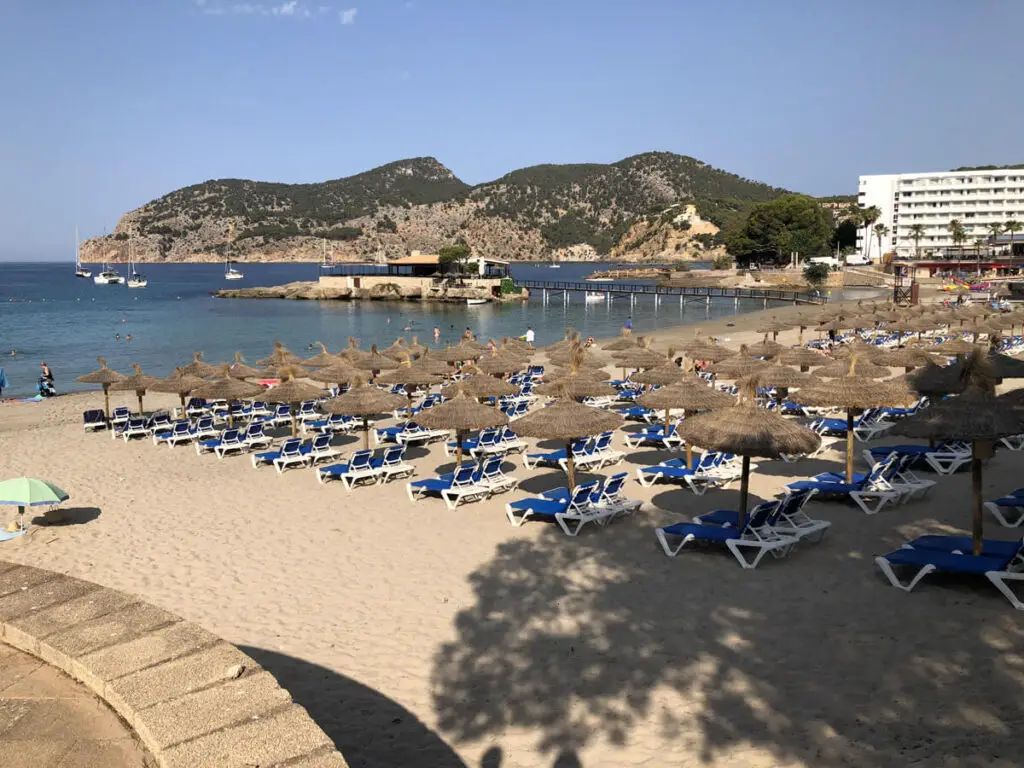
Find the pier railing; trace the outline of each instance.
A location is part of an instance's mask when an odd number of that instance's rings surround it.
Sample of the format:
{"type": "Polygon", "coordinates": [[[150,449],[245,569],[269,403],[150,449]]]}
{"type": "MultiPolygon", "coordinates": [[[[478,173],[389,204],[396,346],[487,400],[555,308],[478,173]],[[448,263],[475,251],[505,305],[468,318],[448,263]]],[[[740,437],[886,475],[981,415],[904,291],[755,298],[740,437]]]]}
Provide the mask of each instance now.
{"type": "Polygon", "coordinates": [[[701,298],[749,299],[788,302],[796,304],[822,304],[826,301],[821,295],[809,292],[751,288],[697,287],[681,287],[663,286],[652,283],[586,282],[531,280],[518,280],[514,281],[517,286],[533,290],[625,294],[633,294],[701,298]]]}

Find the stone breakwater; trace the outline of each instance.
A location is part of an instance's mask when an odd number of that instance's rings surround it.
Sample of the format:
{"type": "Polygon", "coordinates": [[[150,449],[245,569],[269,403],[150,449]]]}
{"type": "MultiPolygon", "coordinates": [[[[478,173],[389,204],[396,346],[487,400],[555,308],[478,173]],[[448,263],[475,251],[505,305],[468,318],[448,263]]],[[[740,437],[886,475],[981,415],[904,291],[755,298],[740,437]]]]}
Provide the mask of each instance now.
{"type": "Polygon", "coordinates": [[[528,292],[524,289],[522,294],[512,294],[502,297],[494,297],[489,288],[465,286],[446,286],[437,290],[424,291],[420,286],[404,286],[397,282],[380,284],[367,288],[325,286],[317,282],[300,281],[277,286],[252,287],[211,291],[211,295],[220,298],[309,300],[317,301],[334,300],[421,301],[445,303],[464,303],[468,299],[480,299],[492,301],[520,301],[528,298],[528,292]]]}

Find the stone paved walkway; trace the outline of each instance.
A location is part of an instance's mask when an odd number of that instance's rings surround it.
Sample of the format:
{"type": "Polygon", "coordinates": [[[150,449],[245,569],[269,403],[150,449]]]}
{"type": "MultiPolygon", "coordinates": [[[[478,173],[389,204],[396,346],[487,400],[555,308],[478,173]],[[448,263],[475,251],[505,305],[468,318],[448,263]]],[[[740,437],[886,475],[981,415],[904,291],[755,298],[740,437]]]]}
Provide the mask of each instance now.
{"type": "Polygon", "coordinates": [[[0,643],[0,765],[4,768],[149,768],[155,764],[125,723],[108,707],[83,686],[44,662],[0,643]]]}

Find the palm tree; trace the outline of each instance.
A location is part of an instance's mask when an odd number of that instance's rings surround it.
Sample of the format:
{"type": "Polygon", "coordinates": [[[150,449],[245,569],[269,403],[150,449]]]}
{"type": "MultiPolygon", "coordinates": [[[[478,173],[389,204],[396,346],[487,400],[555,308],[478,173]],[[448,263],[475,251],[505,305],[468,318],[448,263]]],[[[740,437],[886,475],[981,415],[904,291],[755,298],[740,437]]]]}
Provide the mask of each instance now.
{"type": "Polygon", "coordinates": [[[910,233],[914,243],[915,253],[915,259],[919,257],[919,242],[924,235],[925,229],[923,225],[919,224],[915,224],[910,227],[910,233]]]}
{"type": "Polygon", "coordinates": [[[880,263],[882,263],[884,255],[883,240],[890,232],[889,228],[882,223],[878,223],[873,227],[873,231],[878,240],[880,259],[880,263]]]}
{"type": "MultiPolygon", "coordinates": [[[[991,246],[990,255],[994,256],[996,252],[997,240],[1002,233],[1003,229],[1003,225],[999,223],[993,223],[988,225],[988,229],[991,240],[991,246]]],[[[979,265],[979,274],[980,272],[980,263],[979,265]]],[[[979,255],[979,261],[980,259],[980,253],[979,255]]]]}
{"type": "Polygon", "coordinates": [[[870,263],[870,249],[871,245],[870,228],[881,216],[881,210],[876,206],[871,206],[860,210],[860,214],[857,223],[864,227],[865,253],[865,257],[870,263]]]}
{"type": "Polygon", "coordinates": [[[1009,220],[1003,225],[1006,233],[1010,234],[1010,255],[1013,255],[1014,234],[1022,229],[1022,224],[1014,220],[1009,220]]]}
{"type": "Polygon", "coordinates": [[[960,263],[962,260],[962,246],[966,239],[966,233],[963,224],[957,219],[953,219],[947,225],[947,230],[949,231],[954,244],[958,249],[957,255],[958,265],[958,271],[960,268],[960,263]]]}

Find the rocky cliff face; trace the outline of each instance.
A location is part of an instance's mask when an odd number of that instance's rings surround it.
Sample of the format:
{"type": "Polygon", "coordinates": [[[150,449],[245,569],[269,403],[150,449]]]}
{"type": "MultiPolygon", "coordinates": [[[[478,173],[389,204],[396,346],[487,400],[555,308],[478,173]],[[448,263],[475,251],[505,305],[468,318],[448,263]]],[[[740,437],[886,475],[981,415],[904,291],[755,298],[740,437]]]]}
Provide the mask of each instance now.
{"type": "Polygon", "coordinates": [[[470,187],[432,157],[403,160],[351,177],[315,184],[284,184],[231,179],[209,181],[178,190],[123,215],[112,235],[90,239],[81,245],[82,260],[90,263],[126,261],[130,242],[136,260],[175,262],[233,260],[256,261],[319,261],[325,251],[334,261],[402,257],[414,249],[431,252],[460,241],[479,253],[510,260],[595,260],[607,255],[634,260],[708,258],[696,236],[711,233],[755,202],[773,198],[782,191],[715,169],[691,158],[665,153],[647,153],[609,165],[538,166],[514,172],[494,182],[470,187]],[[663,212],[685,203],[695,205],[706,228],[682,232],[663,212]]]}

